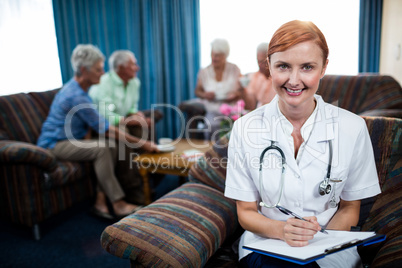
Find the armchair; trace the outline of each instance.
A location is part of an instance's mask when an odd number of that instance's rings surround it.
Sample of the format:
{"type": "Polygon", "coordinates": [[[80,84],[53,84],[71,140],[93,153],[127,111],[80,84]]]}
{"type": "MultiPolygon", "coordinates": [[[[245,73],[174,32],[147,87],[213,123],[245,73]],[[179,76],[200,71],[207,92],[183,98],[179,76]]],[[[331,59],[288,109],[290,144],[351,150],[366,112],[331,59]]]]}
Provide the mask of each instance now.
{"type": "Polygon", "coordinates": [[[91,198],[94,194],[94,186],[95,176],[91,162],[75,162],[59,161],[48,151],[35,145],[40,132],[42,124],[48,114],[52,100],[59,89],[49,91],[36,93],[24,93],[5,96],[0,96],[0,219],[25,226],[32,227],[34,238],[40,240],[40,231],[39,224],[45,220],[83,201],[91,198]]]}

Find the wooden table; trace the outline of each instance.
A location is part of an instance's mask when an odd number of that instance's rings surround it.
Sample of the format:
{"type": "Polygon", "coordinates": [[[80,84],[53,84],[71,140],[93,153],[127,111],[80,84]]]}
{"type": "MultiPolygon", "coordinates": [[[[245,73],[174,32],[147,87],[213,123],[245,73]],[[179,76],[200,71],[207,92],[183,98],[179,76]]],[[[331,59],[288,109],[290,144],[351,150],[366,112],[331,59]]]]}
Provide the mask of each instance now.
{"type": "Polygon", "coordinates": [[[163,153],[145,153],[138,156],[133,159],[136,166],[138,165],[139,171],[143,181],[143,185],[146,205],[151,203],[151,191],[149,181],[149,174],[152,173],[175,175],[182,177],[187,177],[190,169],[194,162],[184,158],[181,156],[183,151],[191,149],[196,149],[202,152],[206,152],[213,143],[210,141],[191,139],[182,139],[180,140],[175,140],[172,144],[176,147],[173,152],[163,153]]]}

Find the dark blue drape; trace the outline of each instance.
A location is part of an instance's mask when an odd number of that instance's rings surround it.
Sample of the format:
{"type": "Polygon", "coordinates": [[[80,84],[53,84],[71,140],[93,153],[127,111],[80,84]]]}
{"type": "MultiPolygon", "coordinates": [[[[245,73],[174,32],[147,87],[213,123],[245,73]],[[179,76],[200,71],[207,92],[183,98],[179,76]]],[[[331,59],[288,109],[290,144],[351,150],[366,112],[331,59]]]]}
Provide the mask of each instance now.
{"type": "Polygon", "coordinates": [[[369,72],[373,72],[375,73],[379,72],[380,52],[381,36],[382,14],[383,0],[360,0],[360,11],[359,34],[359,73],[369,72]]]}
{"type": "Polygon", "coordinates": [[[70,63],[71,52],[77,44],[91,43],[99,47],[107,58],[115,49],[128,49],[134,52],[141,68],[138,74],[141,81],[141,96],[140,109],[150,109],[153,105],[162,110],[165,116],[162,122],[158,123],[157,132],[159,136],[177,137],[182,126],[182,122],[179,114],[175,108],[180,102],[194,97],[194,91],[197,73],[200,65],[199,0],[53,0],[54,17],[63,82],[68,81],[73,75],[70,63]],[[160,104],[173,105],[169,108],[163,108],[160,104]]]}

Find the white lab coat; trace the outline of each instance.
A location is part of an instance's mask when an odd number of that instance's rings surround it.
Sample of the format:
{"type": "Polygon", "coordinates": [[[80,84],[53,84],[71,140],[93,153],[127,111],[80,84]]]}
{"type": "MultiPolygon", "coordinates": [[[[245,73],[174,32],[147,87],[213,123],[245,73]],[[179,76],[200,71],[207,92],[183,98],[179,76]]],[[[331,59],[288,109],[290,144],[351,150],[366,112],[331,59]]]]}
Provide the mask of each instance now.
{"type": "MultiPolygon", "coordinates": [[[[259,177],[259,162],[262,151],[274,141],[276,146],[281,148],[286,158],[286,167],[283,193],[280,201],[281,205],[303,216],[316,216],[319,224],[325,226],[338,209],[329,207],[329,202],[333,193],[321,196],[318,191],[319,185],[326,176],[329,159],[329,150],[328,141],[332,140],[333,150],[331,178],[342,179],[341,183],[331,183],[335,194],[336,201],[339,202],[340,198],[347,201],[358,200],[376,195],[380,193],[372,146],[365,122],[362,118],[352,113],[324,102],[320,96],[315,95],[317,102],[317,113],[312,131],[305,145],[304,151],[298,165],[293,152],[282,129],[279,119],[277,96],[269,103],[238,119],[233,126],[229,144],[228,153],[229,160],[227,170],[225,196],[237,200],[252,202],[261,200],[259,177]]],[[[263,201],[269,205],[274,205],[279,200],[279,187],[281,179],[280,154],[274,150],[269,150],[265,155],[262,169],[263,193],[263,201]]],[[[242,245],[250,243],[256,240],[257,236],[247,230],[242,237],[239,249],[239,258],[246,256],[250,251],[242,249],[242,245]]],[[[285,221],[289,217],[276,209],[260,208],[260,213],[270,218],[285,221]]]]}

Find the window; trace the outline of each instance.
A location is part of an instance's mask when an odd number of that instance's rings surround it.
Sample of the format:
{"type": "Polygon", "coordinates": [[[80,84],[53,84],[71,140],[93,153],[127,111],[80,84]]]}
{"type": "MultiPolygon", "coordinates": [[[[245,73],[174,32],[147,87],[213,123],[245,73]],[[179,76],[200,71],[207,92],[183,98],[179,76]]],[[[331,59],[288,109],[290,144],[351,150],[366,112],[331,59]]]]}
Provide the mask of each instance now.
{"type": "Polygon", "coordinates": [[[63,86],[62,82],[58,54],[54,23],[52,4],[52,0],[2,0],[0,3],[0,57],[1,61],[0,70],[0,95],[4,95],[22,92],[43,91],[63,86]]]}
{"type": "Polygon", "coordinates": [[[201,56],[201,66],[205,67],[210,64],[210,44],[214,38],[226,38],[230,45],[230,54],[227,61],[237,64],[243,74],[257,71],[256,50],[258,44],[269,41],[275,30],[285,23],[294,19],[311,21],[317,25],[325,36],[329,47],[329,63],[326,74],[337,74],[356,75],[358,71],[359,6],[359,0],[341,0],[335,1],[307,0],[303,1],[297,0],[272,1],[264,0],[200,0],[201,56]]]}

